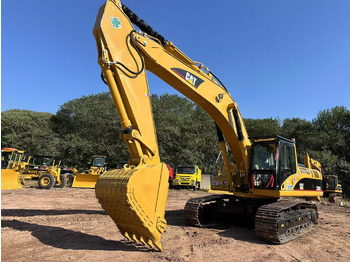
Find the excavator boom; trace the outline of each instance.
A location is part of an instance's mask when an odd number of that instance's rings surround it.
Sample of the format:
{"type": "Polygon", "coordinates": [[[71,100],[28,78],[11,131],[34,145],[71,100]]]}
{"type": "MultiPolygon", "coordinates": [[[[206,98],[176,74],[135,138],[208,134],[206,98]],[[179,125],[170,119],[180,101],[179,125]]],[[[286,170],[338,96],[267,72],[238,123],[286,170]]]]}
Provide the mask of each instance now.
{"type": "MultiPolygon", "coordinates": [[[[96,184],[96,196],[102,206],[112,218],[122,233],[129,239],[141,242],[152,247],[156,247],[161,250],[160,236],[164,232],[166,225],[164,217],[168,188],[168,169],[160,160],[151,106],[146,74],[146,69],[152,72],[201,107],[212,117],[216,124],[218,133],[219,145],[222,151],[227,173],[234,171],[242,175],[242,185],[249,185],[248,177],[250,141],[247,134],[242,117],[236,104],[226,89],[207,68],[200,63],[191,60],[174,45],[159,34],[129,9],[117,0],[109,0],[99,10],[93,32],[96,40],[98,52],[98,61],[102,70],[102,77],[107,83],[121,122],[122,133],[121,137],[125,142],[130,153],[128,164],[125,168],[112,171],[108,171],[101,175],[96,184]],[[228,160],[224,136],[229,146],[237,166],[237,170],[233,170],[228,160]],[[143,32],[136,32],[132,24],[136,24],[143,32]]],[[[229,182],[230,190],[233,190],[232,178],[229,182]]]]}

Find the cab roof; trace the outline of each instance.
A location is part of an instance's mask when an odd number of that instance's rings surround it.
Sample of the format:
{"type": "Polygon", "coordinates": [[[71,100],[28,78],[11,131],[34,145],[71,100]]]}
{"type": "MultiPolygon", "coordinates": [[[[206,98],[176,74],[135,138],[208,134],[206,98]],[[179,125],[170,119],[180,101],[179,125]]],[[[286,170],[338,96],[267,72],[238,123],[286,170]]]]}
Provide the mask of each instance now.
{"type": "Polygon", "coordinates": [[[15,149],[17,148],[11,148],[5,147],[7,148],[3,148],[2,151],[3,152],[13,152],[24,153],[24,151],[20,150],[15,149]]]}
{"type": "Polygon", "coordinates": [[[295,143],[295,141],[289,139],[278,135],[277,136],[271,137],[265,136],[257,137],[253,137],[249,138],[254,142],[252,143],[267,142],[275,142],[279,140],[281,140],[291,143],[295,143]]]}
{"type": "Polygon", "coordinates": [[[176,167],[182,167],[187,168],[192,167],[196,167],[196,165],[179,165],[176,167]]]}
{"type": "Polygon", "coordinates": [[[106,156],[98,155],[94,155],[90,158],[106,158],[106,156]]]}

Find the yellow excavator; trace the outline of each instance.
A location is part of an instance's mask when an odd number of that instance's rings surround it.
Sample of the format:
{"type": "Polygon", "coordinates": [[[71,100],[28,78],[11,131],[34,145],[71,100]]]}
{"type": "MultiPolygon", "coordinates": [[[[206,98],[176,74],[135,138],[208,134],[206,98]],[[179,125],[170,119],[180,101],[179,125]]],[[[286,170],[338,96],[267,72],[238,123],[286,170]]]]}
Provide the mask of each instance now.
{"type": "Polygon", "coordinates": [[[236,103],[220,80],[201,63],[193,61],[177,48],[172,42],[168,41],[118,0],[108,0],[99,10],[93,31],[98,51],[98,62],[102,70],[102,78],[108,86],[121,122],[121,137],[125,142],[130,154],[128,164],[122,169],[108,171],[102,174],[96,184],[95,192],[99,202],[115,222],[121,232],[128,239],[162,251],[161,236],[166,227],[166,221],[164,217],[168,191],[168,182],[169,172],[165,164],[160,161],[159,153],[151,107],[146,74],[147,69],[201,107],[209,114],[216,124],[219,146],[222,152],[227,180],[225,185],[214,179],[213,185],[217,184],[218,190],[212,190],[214,194],[189,200],[185,207],[185,219],[188,224],[194,226],[206,226],[241,217],[253,220],[257,236],[269,242],[281,244],[297,238],[318,221],[317,206],[310,202],[297,200],[294,198],[316,198],[322,196],[322,175],[318,170],[311,167],[298,167],[295,142],[280,136],[249,139],[242,117],[236,103]],[[291,197],[291,200],[281,201],[281,197],[291,197]],[[141,31],[135,31],[133,24],[137,26],[141,31]],[[235,163],[229,162],[232,157],[235,163]],[[226,148],[227,143],[230,153],[226,148]]]}
{"type": "Polygon", "coordinates": [[[322,187],[324,192],[323,196],[329,199],[329,202],[331,202],[335,203],[336,201],[340,201],[342,197],[342,187],[340,183],[339,185],[338,177],[335,175],[325,175],[323,171],[320,162],[312,158],[306,153],[304,156],[304,166],[308,167],[309,168],[316,169],[323,174],[323,182],[322,187]]]}
{"type": "Polygon", "coordinates": [[[3,148],[1,152],[1,190],[7,190],[18,189],[22,188],[22,186],[20,180],[20,173],[16,170],[17,168],[17,163],[20,163],[22,157],[24,153],[23,151],[20,151],[14,148],[3,148]]]}

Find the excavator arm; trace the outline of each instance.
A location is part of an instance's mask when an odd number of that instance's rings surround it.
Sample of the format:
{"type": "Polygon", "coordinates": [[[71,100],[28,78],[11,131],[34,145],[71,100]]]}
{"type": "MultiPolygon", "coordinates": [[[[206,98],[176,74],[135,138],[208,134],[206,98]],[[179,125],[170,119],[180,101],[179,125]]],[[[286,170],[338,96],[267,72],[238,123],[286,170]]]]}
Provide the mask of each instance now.
{"type": "MultiPolygon", "coordinates": [[[[122,132],[121,137],[125,142],[130,153],[128,165],[123,169],[108,171],[101,175],[96,185],[96,195],[102,206],[112,218],[124,236],[129,239],[162,250],[160,238],[166,227],[166,222],[164,218],[168,187],[168,169],[160,160],[146,74],[145,69],[149,70],[178,91],[204,109],[216,123],[218,134],[219,146],[222,151],[226,169],[228,174],[235,173],[244,178],[243,184],[249,185],[248,177],[250,141],[247,134],[242,117],[236,103],[223,85],[219,84],[214,75],[200,63],[193,61],[184,54],[173,44],[165,39],[131,11],[117,0],[109,0],[100,8],[93,31],[96,40],[98,51],[98,61],[102,70],[102,77],[107,83],[121,122],[122,132]],[[237,167],[233,171],[229,162],[224,137],[229,146],[237,167]],[[135,31],[132,23],[144,31],[135,31]]],[[[233,190],[232,176],[229,176],[230,189],[233,190]]]]}

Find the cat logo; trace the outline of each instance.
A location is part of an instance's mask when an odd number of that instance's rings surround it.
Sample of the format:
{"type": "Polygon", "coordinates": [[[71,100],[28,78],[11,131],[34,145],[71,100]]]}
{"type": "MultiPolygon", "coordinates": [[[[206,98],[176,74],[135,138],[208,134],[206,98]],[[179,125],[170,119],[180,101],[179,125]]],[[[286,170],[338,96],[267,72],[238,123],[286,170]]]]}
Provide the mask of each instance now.
{"type": "Polygon", "coordinates": [[[193,87],[198,88],[200,84],[204,82],[203,80],[187,71],[184,70],[179,68],[171,68],[174,72],[185,80],[193,86],[193,87]]]}
{"type": "Polygon", "coordinates": [[[186,76],[185,77],[186,81],[187,81],[193,85],[194,87],[197,79],[197,78],[192,75],[188,72],[186,72],[186,76]]]}

